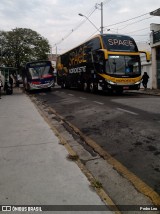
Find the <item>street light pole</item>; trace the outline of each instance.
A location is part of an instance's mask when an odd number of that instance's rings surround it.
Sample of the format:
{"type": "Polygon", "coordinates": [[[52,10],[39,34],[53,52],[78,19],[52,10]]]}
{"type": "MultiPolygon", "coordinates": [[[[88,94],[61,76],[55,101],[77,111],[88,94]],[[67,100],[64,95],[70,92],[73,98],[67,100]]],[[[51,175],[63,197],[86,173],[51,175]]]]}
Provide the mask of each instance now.
{"type": "Polygon", "coordinates": [[[77,15],[85,17],[97,30],[97,31],[101,32],[99,30],[94,23],[92,23],[88,17],[80,13],[77,15]]]}
{"type": "Polygon", "coordinates": [[[85,17],[95,28],[99,31],[102,36],[103,32],[103,2],[99,3],[101,4],[96,4],[97,9],[99,5],[100,6],[101,14],[101,25],[100,29],[102,30],[100,30],[96,27],[94,23],[92,23],[88,17],[80,13],[78,15],[85,17]]]}

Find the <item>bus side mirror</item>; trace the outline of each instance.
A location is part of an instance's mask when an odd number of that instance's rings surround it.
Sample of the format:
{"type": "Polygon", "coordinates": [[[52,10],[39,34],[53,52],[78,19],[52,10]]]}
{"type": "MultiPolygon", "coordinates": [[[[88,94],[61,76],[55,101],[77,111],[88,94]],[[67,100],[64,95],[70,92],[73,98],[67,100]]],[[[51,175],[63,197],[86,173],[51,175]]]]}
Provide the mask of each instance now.
{"type": "Polygon", "coordinates": [[[99,61],[109,60],[108,59],[108,54],[107,50],[103,49],[100,49],[96,51],[96,54],[99,61]]]}
{"type": "Polygon", "coordinates": [[[151,61],[151,54],[149,52],[145,51],[139,51],[140,53],[144,53],[146,56],[146,61],[149,62],[151,61]]]}
{"type": "Polygon", "coordinates": [[[104,59],[107,60],[108,60],[108,51],[105,49],[100,49],[99,52],[101,52],[103,56],[104,59]]]}

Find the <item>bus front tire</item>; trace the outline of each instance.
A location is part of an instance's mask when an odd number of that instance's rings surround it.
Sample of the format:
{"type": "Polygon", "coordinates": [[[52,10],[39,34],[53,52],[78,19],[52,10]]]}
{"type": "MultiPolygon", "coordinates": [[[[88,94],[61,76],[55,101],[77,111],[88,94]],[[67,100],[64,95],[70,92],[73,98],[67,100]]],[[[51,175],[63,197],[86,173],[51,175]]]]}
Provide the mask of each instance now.
{"type": "Polygon", "coordinates": [[[96,93],[98,90],[98,85],[95,83],[90,83],[90,84],[89,88],[91,93],[96,93]]]}
{"type": "Polygon", "coordinates": [[[85,92],[88,91],[88,85],[85,81],[85,83],[83,83],[83,89],[85,92]]]}

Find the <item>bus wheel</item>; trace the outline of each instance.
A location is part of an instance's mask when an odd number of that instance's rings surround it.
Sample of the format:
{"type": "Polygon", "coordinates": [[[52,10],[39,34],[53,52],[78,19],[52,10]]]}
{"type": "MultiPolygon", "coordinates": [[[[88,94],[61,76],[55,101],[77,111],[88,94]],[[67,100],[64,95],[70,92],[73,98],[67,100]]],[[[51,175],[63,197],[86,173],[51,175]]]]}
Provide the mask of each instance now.
{"type": "Polygon", "coordinates": [[[61,88],[64,89],[62,88],[66,88],[66,86],[64,82],[61,83],[61,88]]]}
{"type": "Polygon", "coordinates": [[[95,83],[91,83],[89,89],[90,87],[90,92],[92,93],[96,93],[98,89],[98,85],[95,83]]]}
{"type": "Polygon", "coordinates": [[[88,90],[88,86],[86,82],[83,84],[83,90],[86,91],[88,90]]]}
{"type": "Polygon", "coordinates": [[[30,92],[31,89],[29,84],[28,82],[25,86],[25,90],[28,92],[30,92]]]}

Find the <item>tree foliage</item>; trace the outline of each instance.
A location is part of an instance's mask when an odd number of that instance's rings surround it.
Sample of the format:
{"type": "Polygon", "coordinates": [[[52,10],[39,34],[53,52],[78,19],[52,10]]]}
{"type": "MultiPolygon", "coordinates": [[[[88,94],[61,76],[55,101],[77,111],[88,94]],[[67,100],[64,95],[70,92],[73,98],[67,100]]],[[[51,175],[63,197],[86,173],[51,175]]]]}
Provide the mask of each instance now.
{"type": "Polygon", "coordinates": [[[37,60],[44,60],[48,58],[48,53],[50,52],[50,48],[48,40],[44,38],[39,34],[37,32],[30,29],[22,28],[17,28],[7,32],[1,31],[0,32],[0,38],[1,58],[1,65],[15,67],[19,70],[24,64],[25,66],[26,62],[37,60]]]}

